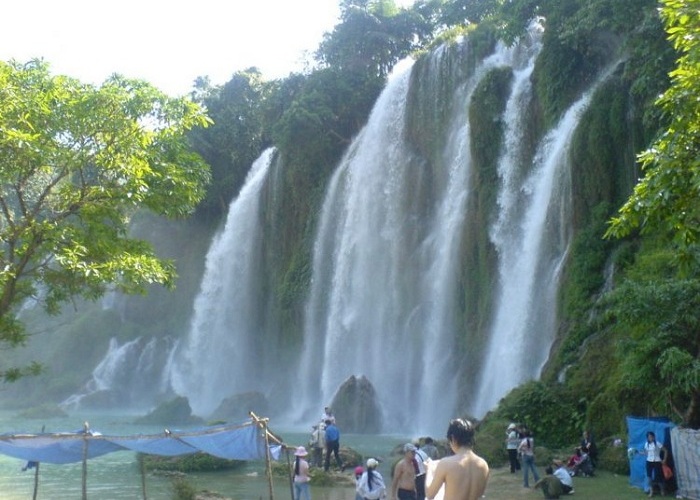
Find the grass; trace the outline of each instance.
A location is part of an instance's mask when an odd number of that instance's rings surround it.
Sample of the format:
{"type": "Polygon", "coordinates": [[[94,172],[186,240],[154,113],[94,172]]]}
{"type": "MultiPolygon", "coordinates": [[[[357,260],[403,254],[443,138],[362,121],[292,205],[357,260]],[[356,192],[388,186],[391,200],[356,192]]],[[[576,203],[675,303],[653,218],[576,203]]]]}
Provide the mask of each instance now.
{"type": "MultiPolygon", "coordinates": [[[[642,490],[630,485],[628,476],[623,476],[605,471],[596,471],[596,475],[590,478],[580,477],[574,477],[574,494],[561,497],[566,499],[577,500],[599,499],[612,500],[641,499],[647,497],[642,490]]],[[[515,475],[510,473],[507,467],[492,469],[485,496],[487,498],[507,500],[514,499],[544,499],[541,489],[524,489],[522,474],[519,470],[515,475]]],[[[535,483],[530,475],[530,486],[535,483]]],[[[538,472],[542,475],[544,472],[538,468],[538,472]]]]}

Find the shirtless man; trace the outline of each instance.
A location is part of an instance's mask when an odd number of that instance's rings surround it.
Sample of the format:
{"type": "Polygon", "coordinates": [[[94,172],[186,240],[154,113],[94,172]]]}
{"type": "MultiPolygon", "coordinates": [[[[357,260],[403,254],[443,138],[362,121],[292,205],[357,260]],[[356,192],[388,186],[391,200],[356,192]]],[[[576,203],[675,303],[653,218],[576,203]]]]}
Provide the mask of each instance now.
{"type": "Polygon", "coordinates": [[[444,483],[444,500],[475,500],[481,497],[484,493],[489,475],[489,467],[485,460],[474,453],[471,448],[473,444],[474,432],[471,422],[461,419],[454,419],[449,424],[447,432],[447,439],[451,448],[455,454],[437,461],[428,462],[428,467],[433,468],[433,478],[426,490],[427,499],[434,499],[444,483]]]}
{"type": "Polygon", "coordinates": [[[397,463],[394,469],[392,484],[392,500],[397,498],[400,500],[416,500],[416,490],[415,481],[416,475],[414,462],[415,458],[415,446],[408,442],[404,447],[404,458],[397,463]]]}

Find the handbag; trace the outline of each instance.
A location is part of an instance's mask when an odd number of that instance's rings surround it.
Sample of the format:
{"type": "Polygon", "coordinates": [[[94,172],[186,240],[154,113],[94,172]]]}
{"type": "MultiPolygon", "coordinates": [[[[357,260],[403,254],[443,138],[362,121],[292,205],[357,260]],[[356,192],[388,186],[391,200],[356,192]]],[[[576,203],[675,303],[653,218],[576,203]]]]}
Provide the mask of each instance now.
{"type": "Polygon", "coordinates": [[[663,475],[666,480],[670,480],[673,476],[673,470],[666,464],[662,464],[662,469],[663,475]]]}

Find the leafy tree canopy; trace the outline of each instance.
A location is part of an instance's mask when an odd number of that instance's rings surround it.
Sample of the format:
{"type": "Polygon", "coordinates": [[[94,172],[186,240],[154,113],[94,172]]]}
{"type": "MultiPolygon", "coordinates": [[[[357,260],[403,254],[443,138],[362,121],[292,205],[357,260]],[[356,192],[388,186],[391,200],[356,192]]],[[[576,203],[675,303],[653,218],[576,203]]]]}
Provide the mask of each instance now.
{"type": "MultiPolygon", "coordinates": [[[[190,129],[207,125],[209,120],[201,107],[189,100],[170,98],[145,82],[125,79],[115,74],[98,88],[64,76],[52,76],[46,63],[34,59],[26,64],[0,62],[0,238],[3,247],[0,256],[0,344],[10,347],[22,344],[27,336],[17,315],[23,303],[31,299],[40,301],[50,314],[58,312],[61,303],[78,296],[94,299],[102,295],[109,286],[126,293],[144,293],[147,285],[154,283],[172,286],[175,276],[173,263],[158,258],[149,243],[128,237],[128,226],[131,215],[138,209],[147,209],[167,217],[179,217],[190,213],[202,198],[209,175],[208,168],[200,157],[189,150],[183,135],[190,129]]],[[[22,369],[2,368],[0,376],[10,380],[24,374],[22,369]]]]}
{"type": "Polygon", "coordinates": [[[263,81],[262,74],[254,67],[234,74],[230,80],[221,87],[211,88],[206,80],[199,80],[194,97],[205,106],[209,116],[213,121],[213,127],[194,129],[189,135],[195,150],[210,164],[213,181],[209,189],[206,200],[199,206],[198,211],[219,215],[225,211],[230,201],[240,189],[249,168],[263,148],[264,115],[262,107],[271,85],[263,81]]]}
{"type": "Polygon", "coordinates": [[[698,239],[700,235],[700,206],[697,201],[700,197],[700,102],[697,97],[700,93],[700,39],[696,36],[700,29],[700,0],[663,0],[661,11],[670,39],[679,54],[676,67],[671,74],[671,86],[658,100],[658,104],[664,112],[670,124],[660,137],[645,151],[639,156],[645,175],[635,188],[633,194],[620,210],[618,216],[612,219],[607,235],[621,237],[628,235],[639,229],[643,233],[659,232],[669,235],[679,250],[680,262],[688,267],[698,263],[698,239]]]}

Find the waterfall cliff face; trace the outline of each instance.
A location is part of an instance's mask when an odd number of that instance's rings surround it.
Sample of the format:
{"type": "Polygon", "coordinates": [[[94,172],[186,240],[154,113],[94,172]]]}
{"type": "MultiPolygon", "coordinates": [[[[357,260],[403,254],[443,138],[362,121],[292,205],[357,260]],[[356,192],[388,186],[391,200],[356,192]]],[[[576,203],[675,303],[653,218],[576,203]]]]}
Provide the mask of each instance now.
{"type": "Polygon", "coordinates": [[[281,164],[268,149],[255,163],[239,196],[231,204],[225,226],[212,242],[187,337],[175,346],[164,370],[171,389],[189,399],[195,413],[206,416],[232,394],[255,391],[274,398],[274,405],[290,422],[306,423],[319,417],[319,409],[331,402],[339,386],[351,376],[365,376],[375,389],[387,432],[442,433],[448,420],[458,414],[484,415],[512,388],[539,375],[556,334],[559,279],[571,239],[569,145],[590,95],[575,102],[555,127],[533,146],[533,134],[526,133],[534,100],[531,75],[541,47],[542,28],[535,24],[526,38],[510,48],[499,44],[492,55],[473,65],[468,41],[437,49],[415,63],[405,61],[397,66],[364,128],[348,148],[328,184],[315,228],[310,285],[306,297],[301,340],[276,351],[269,339],[285,335],[283,321],[271,319],[268,256],[276,244],[264,230],[265,195],[279,188],[281,164]],[[495,118],[501,130],[486,143],[474,141],[474,97],[495,73],[508,78],[495,118]],[[492,177],[484,176],[480,148],[496,148],[492,177]]]}

